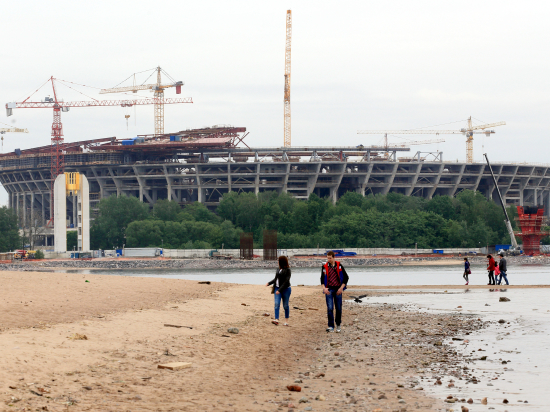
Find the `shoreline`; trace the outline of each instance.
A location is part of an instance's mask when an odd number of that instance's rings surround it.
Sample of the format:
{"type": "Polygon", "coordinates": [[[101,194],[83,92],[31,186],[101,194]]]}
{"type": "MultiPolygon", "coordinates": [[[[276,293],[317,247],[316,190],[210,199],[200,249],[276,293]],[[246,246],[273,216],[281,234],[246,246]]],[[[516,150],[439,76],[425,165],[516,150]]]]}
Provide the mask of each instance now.
{"type": "MultiPolygon", "coordinates": [[[[171,410],[270,411],[282,407],[284,411],[297,410],[310,406],[317,411],[326,411],[348,406],[371,410],[440,410],[445,407],[442,401],[428,396],[416,385],[411,385],[409,376],[443,359],[450,366],[462,361],[448,345],[434,346],[435,342],[483,328],[484,323],[461,314],[429,315],[407,311],[397,305],[377,307],[345,302],[342,334],[328,334],[324,331],[326,320],[325,303],[316,287],[293,287],[290,305],[304,309],[291,309],[291,327],[273,326],[264,312],[273,313],[273,298],[266,287],[255,285],[218,284],[203,285],[195,281],[128,277],[120,276],[29,273],[29,277],[21,277],[19,272],[0,272],[0,309],[3,314],[0,336],[0,382],[7,390],[1,397],[6,405],[34,410],[46,406],[48,411],[61,411],[74,404],[79,410],[131,409],[167,411],[171,410]],[[191,368],[181,371],[159,370],[157,364],[176,361],[191,362],[191,368]],[[288,392],[286,385],[301,385],[302,393],[288,392]],[[194,329],[164,327],[165,324],[186,325],[194,329]],[[227,333],[228,327],[238,327],[239,334],[227,333]],[[87,340],[77,339],[84,334],[87,340]]],[[[384,287],[365,287],[386,294],[384,287]]],[[[345,297],[362,287],[357,286],[346,292],[345,297]]],[[[400,286],[385,289],[412,289],[400,286]]],[[[420,291],[431,287],[411,287],[420,291]]],[[[464,287],[438,286],[447,289],[464,287]]]]}
{"type": "MultiPolygon", "coordinates": [[[[0,263],[0,271],[49,271],[73,269],[104,270],[177,269],[185,270],[190,269],[273,269],[277,267],[277,261],[251,260],[253,261],[235,260],[199,259],[179,259],[157,258],[153,259],[125,258],[101,258],[90,260],[45,260],[25,262],[0,263]]],[[[378,267],[401,266],[451,266],[463,264],[463,258],[453,257],[443,257],[381,256],[379,257],[347,257],[338,259],[347,267],[378,267]]],[[[525,257],[521,256],[507,257],[508,266],[521,265],[550,265],[550,256],[525,257]]],[[[290,263],[292,268],[316,268],[321,266],[325,260],[318,258],[291,258],[290,263]]],[[[468,257],[473,266],[486,265],[486,258],[479,256],[468,257]]]]}

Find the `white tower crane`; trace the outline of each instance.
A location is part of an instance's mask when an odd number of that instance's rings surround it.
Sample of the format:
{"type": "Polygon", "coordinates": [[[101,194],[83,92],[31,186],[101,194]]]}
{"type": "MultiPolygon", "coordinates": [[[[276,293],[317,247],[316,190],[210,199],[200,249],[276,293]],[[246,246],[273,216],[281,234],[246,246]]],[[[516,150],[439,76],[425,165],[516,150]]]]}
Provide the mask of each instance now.
{"type": "Polygon", "coordinates": [[[466,136],[466,153],[467,163],[473,163],[474,159],[473,152],[473,134],[484,134],[488,136],[496,132],[490,128],[507,124],[503,121],[494,123],[473,126],[471,118],[470,116],[468,119],[468,126],[459,130],[362,130],[358,131],[358,134],[385,134],[383,135],[392,134],[434,134],[438,135],[443,134],[461,134],[466,136]]]}

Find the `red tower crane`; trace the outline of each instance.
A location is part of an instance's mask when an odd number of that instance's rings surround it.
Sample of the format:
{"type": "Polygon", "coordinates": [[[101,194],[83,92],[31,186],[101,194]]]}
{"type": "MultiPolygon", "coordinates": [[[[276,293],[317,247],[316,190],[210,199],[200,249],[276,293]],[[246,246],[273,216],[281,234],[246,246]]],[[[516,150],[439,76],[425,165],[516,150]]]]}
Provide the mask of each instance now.
{"type": "Polygon", "coordinates": [[[55,179],[58,175],[64,172],[64,157],[62,148],[64,140],[63,135],[63,128],[61,120],[61,112],[68,112],[71,107],[119,106],[126,107],[130,107],[136,105],[188,103],[193,103],[190,97],[177,99],[171,98],[165,99],[155,98],[120,100],[109,100],[75,101],[65,102],[58,98],[55,83],[56,79],[52,77],[46,82],[51,81],[53,92],[53,98],[47,96],[44,101],[38,102],[29,101],[32,95],[28,97],[23,102],[11,102],[6,104],[6,112],[7,116],[11,116],[15,108],[53,108],[53,119],[51,137],[51,176],[50,199],[50,225],[53,220],[53,187],[55,179]]]}

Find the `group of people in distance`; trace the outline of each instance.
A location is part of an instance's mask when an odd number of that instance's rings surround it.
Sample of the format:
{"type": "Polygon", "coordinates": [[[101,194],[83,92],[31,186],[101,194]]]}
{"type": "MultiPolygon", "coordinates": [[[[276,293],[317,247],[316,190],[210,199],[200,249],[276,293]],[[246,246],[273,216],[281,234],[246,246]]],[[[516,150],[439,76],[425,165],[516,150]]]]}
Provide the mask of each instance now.
{"type": "MultiPolygon", "coordinates": [[[[342,308],[342,293],[346,289],[349,278],[344,267],[340,262],[335,260],[335,255],[332,250],[327,253],[327,262],[322,265],[320,281],[326,301],[328,323],[327,332],[341,332],[342,308]],[[333,315],[336,310],[336,316],[333,315]]],[[[280,305],[282,300],[285,316],[284,326],[289,326],[289,317],[290,313],[289,302],[291,291],[290,279],[291,275],[288,259],[285,255],[278,258],[279,266],[276,272],[275,278],[268,282],[265,286],[272,286],[272,292],[274,295],[274,320],[271,321],[275,325],[279,325],[280,305]]]]}
{"type": "MultiPolygon", "coordinates": [[[[501,285],[503,278],[506,283],[506,285],[510,285],[507,278],[507,267],[506,260],[503,253],[500,253],[500,260],[498,266],[492,255],[487,255],[488,263],[487,269],[489,281],[488,285],[501,285]]],[[[466,281],[465,285],[469,285],[469,275],[471,274],[470,263],[467,258],[464,258],[464,272],[463,277],[466,281]]]]}

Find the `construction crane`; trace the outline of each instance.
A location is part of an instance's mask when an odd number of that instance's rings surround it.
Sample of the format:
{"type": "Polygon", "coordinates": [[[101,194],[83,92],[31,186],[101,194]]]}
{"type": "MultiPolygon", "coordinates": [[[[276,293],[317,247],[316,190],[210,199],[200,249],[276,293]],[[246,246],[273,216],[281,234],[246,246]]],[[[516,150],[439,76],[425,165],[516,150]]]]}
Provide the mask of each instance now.
{"type": "Polygon", "coordinates": [[[28,130],[26,129],[10,127],[11,128],[0,128],[1,149],[2,153],[3,152],[3,148],[4,134],[7,133],[28,133],[28,130]]]}
{"type": "MultiPolygon", "coordinates": [[[[112,93],[131,92],[135,93],[142,90],[150,90],[154,91],[154,98],[158,99],[158,103],[154,103],[154,135],[160,135],[164,134],[164,89],[175,87],[176,89],[176,94],[181,94],[181,87],[184,83],[181,81],[176,81],[170,84],[162,84],[161,73],[164,72],[169,77],[166,72],[163,71],[159,65],[155,70],[157,73],[157,82],[154,84],[146,84],[123,87],[117,87],[106,89],[101,89],[99,93],[101,94],[112,93]]],[[[133,74],[135,80],[135,73],[134,75],[133,74]]]]}
{"type": "Polygon", "coordinates": [[[292,17],[291,10],[287,10],[286,19],[286,32],[285,55],[285,71],[284,78],[285,76],[284,91],[284,147],[291,147],[291,112],[290,99],[291,77],[291,48],[292,26],[292,17]]]}
{"type": "Polygon", "coordinates": [[[124,107],[131,107],[135,105],[188,103],[192,103],[192,98],[172,99],[161,99],[157,97],[149,99],[121,100],[110,100],[72,101],[66,102],[58,98],[56,87],[56,79],[52,76],[46,83],[51,81],[53,92],[53,97],[46,97],[43,101],[37,102],[29,101],[32,95],[28,97],[22,102],[10,102],[6,104],[6,115],[10,117],[13,113],[13,109],[26,108],[53,108],[53,118],[51,138],[51,165],[50,169],[51,175],[50,200],[50,221],[48,225],[53,224],[53,189],[55,178],[60,174],[64,173],[63,136],[63,129],[61,119],[61,112],[68,112],[71,107],[121,106],[124,107]]]}
{"type": "Polygon", "coordinates": [[[391,144],[391,146],[388,142],[388,133],[384,133],[384,146],[386,150],[389,148],[393,148],[408,147],[412,145],[418,145],[436,143],[445,142],[445,140],[443,139],[435,139],[420,141],[410,141],[406,143],[402,144],[391,144]]]}
{"type": "Polygon", "coordinates": [[[473,148],[473,134],[485,134],[487,137],[496,132],[490,128],[507,124],[503,121],[494,123],[473,126],[471,118],[470,116],[468,119],[468,126],[459,130],[362,130],[358,131],[358,134],[434,134],[438,135],[443,134],[461,134],[466,136],[466,153],[467,163],[474,163],[473,148]]]}

